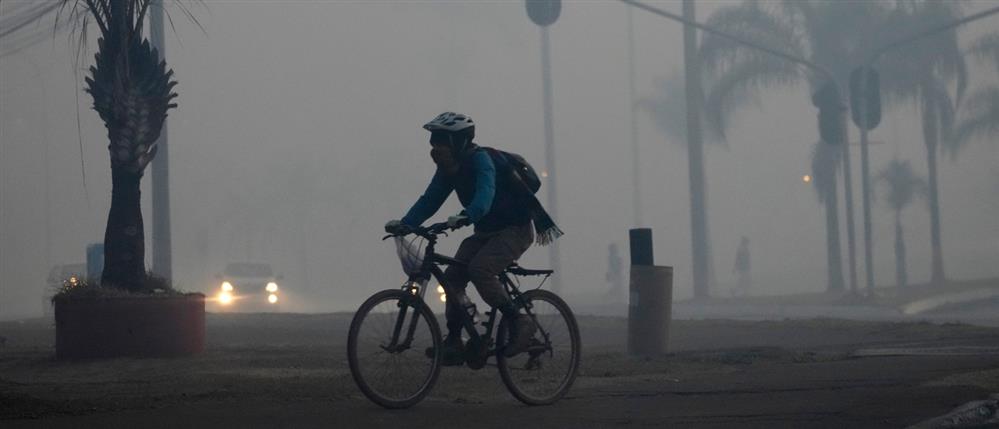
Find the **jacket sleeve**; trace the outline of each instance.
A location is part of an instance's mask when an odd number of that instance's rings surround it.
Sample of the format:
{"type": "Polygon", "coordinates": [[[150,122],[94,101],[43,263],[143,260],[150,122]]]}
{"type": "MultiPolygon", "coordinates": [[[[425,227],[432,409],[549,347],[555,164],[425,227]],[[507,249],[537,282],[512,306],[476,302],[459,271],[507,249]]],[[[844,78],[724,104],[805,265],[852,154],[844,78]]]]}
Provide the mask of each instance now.
{"type": "Polygon", "coordinates": [[[424,194],[420,197],[403,218],[401,222],[410,226],[419,226],[431,216],[436,213],[453,190],[453,187],[444,179],[443,174],[438,170],[433,177],[424,194]]]}
{"type": "Polygon", "coordinates": [[[496,168],[489,154],[484,149],[476,152],[473,159],[475,168],[475,192],[472,200],[469,205],[465,208],[465,212],[471,222],[475,223],[488,213],[492,205],[496,189],[496,168]]]}

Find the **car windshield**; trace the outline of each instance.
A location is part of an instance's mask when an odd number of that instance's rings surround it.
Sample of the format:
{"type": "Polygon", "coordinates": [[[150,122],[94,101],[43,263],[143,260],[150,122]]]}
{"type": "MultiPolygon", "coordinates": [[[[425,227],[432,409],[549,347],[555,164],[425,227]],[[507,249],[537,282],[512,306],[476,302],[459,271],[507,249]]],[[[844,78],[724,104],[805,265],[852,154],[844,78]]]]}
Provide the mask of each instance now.
{"type": "Polygon", "coordinates": [[[249,263],[231,263],[226,266],[224,274],[228,276],[241,277],[270,277],[272,274],[271,268],[269,264],[249,263]]]}

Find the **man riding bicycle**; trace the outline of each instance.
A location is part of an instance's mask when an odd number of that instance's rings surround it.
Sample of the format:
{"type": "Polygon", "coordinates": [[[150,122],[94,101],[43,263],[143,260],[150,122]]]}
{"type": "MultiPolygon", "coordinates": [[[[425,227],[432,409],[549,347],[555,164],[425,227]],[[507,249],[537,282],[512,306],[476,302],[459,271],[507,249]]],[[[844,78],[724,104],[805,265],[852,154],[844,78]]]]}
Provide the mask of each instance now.
{"type": "Polygon", "coordinates": [[[467,310],[460,304],[468,301],[463,292],[470,280],[484,301],[501,312],[505,320],[510,321],[511,339],[503,353],[509,358],[526,350],[537,328],[531,318],[520,313],[496,276],[521,256],[530,247],[535,235],[531,227],[532,219],[545,244],[562,234],[541,207],[534,196],[509,169],[509,165],[498,151],[485,149],[473,143],[475,124],[469,116],[447,111],[424,125],[424,129],[430,131],[431,157],[437,165],[437,169],[427,189],[402,219],[388,222],[384,227],[388,233],[398,233],[420,225],[439,210],[452,191],[456,192],[464,210],[448,218],[448,226],[457,227],[474,224],[474,233],[461,243],[454,258],[465,263],[467,267],[451,265],[446,269],[444,278],[449,296],[446,305],[448,334],[442,345],[443,365],[451,366],[464,364],[464,346],[461,339],[462,320],[459,312],[467,310]]]}

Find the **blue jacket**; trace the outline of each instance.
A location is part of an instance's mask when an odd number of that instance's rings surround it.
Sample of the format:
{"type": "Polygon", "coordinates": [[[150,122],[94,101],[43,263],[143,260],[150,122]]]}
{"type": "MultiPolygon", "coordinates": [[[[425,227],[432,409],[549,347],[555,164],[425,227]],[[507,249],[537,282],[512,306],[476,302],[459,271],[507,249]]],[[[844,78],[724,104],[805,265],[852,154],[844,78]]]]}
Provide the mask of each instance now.
{"type": "Polygon", "coordinates": [[[464,213],[475,226],[475,230],[487,232],[499,230],[511,226],[523,225],[531,221],[530,210],[512,189],[507,180],[498,180],[496,165],[487,151],[475,146],[461,159],[458,172],[451,176],[438,168],[424,193],[402,219],[403,223],[412,226],[419,226],[439,210],[452,191],[456,192],[464,208],[464,213]]]}

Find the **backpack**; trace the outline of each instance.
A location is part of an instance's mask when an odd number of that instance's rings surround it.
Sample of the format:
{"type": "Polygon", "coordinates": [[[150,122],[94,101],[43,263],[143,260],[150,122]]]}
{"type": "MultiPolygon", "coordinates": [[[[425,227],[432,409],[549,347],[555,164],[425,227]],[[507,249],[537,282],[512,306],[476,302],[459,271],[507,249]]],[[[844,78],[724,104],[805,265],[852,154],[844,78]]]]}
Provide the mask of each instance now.
{"type": "Polygon", "coordinates": [[[494,162],[506,167],[510,169],[521,182],[525,184],[532,194],[536,194],[541,186],[541,180],[533,167],[528,163],[524,157],[518,154],[504,151],[489,147],[483,147],[490,155],[494,162]]]}

